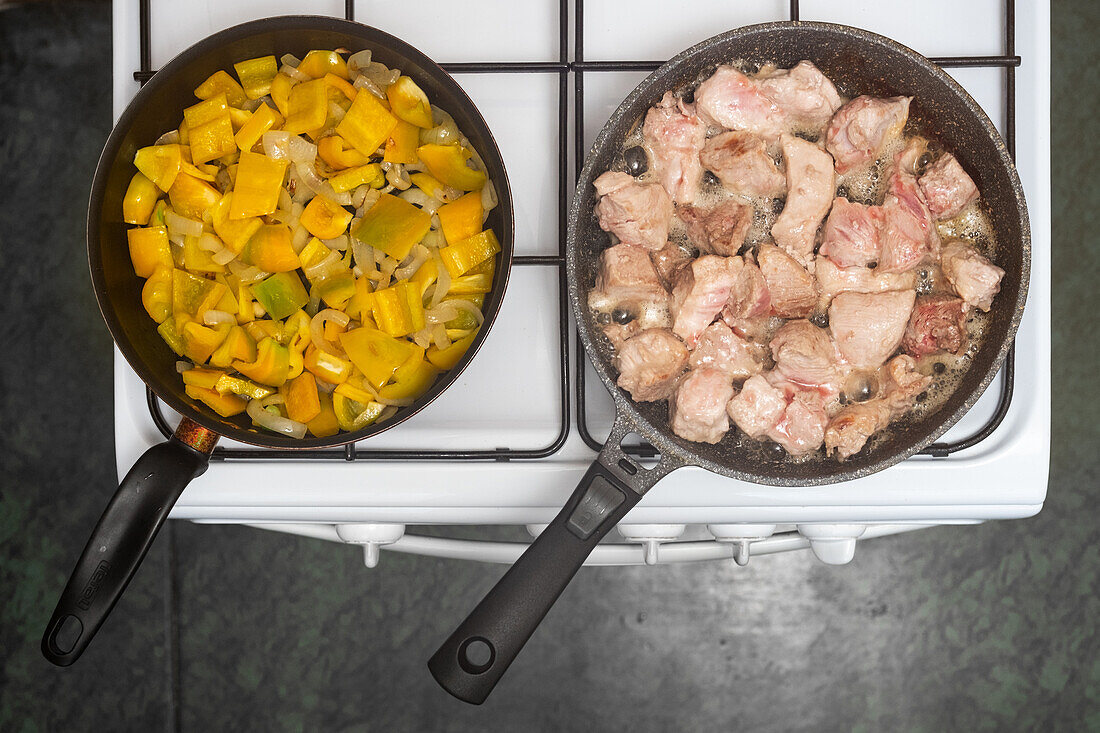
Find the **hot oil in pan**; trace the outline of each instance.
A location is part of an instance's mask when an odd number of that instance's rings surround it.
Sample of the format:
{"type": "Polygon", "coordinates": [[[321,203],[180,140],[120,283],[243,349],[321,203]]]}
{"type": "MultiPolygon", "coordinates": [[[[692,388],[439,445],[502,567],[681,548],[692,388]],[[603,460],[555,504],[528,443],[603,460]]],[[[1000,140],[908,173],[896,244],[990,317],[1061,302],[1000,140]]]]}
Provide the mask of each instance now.
{"type": "MultiPolygon", "coordinates": [[[[861,454],[872,453],[877,445],[891,441],[895,433],[936,414],[956,390],[985,341],[992,315],[970,307],[966,324],[968,341],[963,353],[957,356],[949,354],[918,358],[918,370],[934,380],[907,414],[895,420],[888,428],[872,435],[861,454]]],[[[911,117],[901,135],[896,135],[877,159],[868,165],[837,177],[837,194],[866,205],[882,204],[893,158],[914,135],[929,139],[929,150],[935,154],[943,153],[934,133],[918,126],[911,117]]],[[[727,191],[717,178],[706,173],[694,205],[706,210],[732,198],[752,206],[755,216],[741,253],[753,252],[759,244],[770,240],[770,231],[784,204],[783,198],[737,196],[727,191]]],[[[998,249],[991,220],[982,198],[953,218],[936,224],[941,240],[963,239],[996,264],[998,249]]],[[[775,443],[751,439],[732,426],[719,445],[741,453],[750,452],[763,462],[803,463],[824,458],[823,449],[802,457],[793,457],[775,443]]],[[[644,150],[643,113],[623,140],[620,153],[613,158],[610,170],[632,173],[627,164],[626,151],[637,146],[644,150]]],[[[919,295],[951,291],[937,265],[926,265],[921,268],[917,289],[919,295]]],[[[685,226],[675,215],[670,223],[669,240],[693,256],[698,256],[688,240],[685,226]]],[[[714,67],[703,70],[693,83],[675,91],[678,96],[692,98],[696,86],[713,74],[714,67]]],[[[755,74],[770,65],[748,61],[736,61],[731,64],[747,74],[755,74]]],[[[646,172],[634,176],[641,183],[656,182],[649,155],[646,172]]],[[[768,151],[782,171],[782,156],[775,143],[768,151]]],[[[795,129],[793,133],[816,143],[819,136],[795,129]]],[[[717,128],[708,128],[708,139],[724,130],[717,128]]],[[[856,95],[844,96],[841,89],[843,104],[856,95]]],[[[614,354],[614,347],[608,347],[609,356],[614,354]]]]}

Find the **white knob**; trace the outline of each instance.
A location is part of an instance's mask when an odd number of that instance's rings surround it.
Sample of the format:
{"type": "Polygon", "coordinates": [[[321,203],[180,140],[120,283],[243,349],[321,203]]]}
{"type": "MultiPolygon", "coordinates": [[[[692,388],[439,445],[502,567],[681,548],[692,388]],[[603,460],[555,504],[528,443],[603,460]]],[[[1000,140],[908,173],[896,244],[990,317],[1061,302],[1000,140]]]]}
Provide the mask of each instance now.
{"type": "Polygon", "coordinates": [[[665,541],[673,540],[681,536],[686,529],[686,525],[682,524],[619,524],[616,529],[625,540],[641,543],[643,551],[643,559],[646,565],[655,565],[659,562],[658,554],[660,544],[665,541]]]}
{"type": "Polygon", "coordinates": [[[865,532],[867,526],[858,524],[813,524],[811,525],[798,525],[797,529],[803,536],[809,539],[811,551],[824,563],[832,565],[845,565],[853,559],[858,538],[865,532]]]}
{"type": "Polygon", "coordinates": [[[734,548],[733,560],[740,566],[746,566],[749,562],[752,542],[762,540],[773,535],[776,529],[776,524],[746,524],[717,524],[707,525],[708,530],[718,542],[732,544],[734,548]]]}
{"type": "Polygon", "coordinates": [[[391,544],[400,539],[405,534],[405,525],[393,523],[358,523],[354,524],[339,524],[335,526],[338,536],[345,542],[351,544],[358,544],[364,546],[364,560],[366,567],[373,568],[378,565],[381,546],[391,544]]]}
{"type": "Polygon", "coordinates": [[[530,537],[536,538],[545,530],[548,524],[527,524],[526,527],[527,532],[532,536],[530,537]]]}

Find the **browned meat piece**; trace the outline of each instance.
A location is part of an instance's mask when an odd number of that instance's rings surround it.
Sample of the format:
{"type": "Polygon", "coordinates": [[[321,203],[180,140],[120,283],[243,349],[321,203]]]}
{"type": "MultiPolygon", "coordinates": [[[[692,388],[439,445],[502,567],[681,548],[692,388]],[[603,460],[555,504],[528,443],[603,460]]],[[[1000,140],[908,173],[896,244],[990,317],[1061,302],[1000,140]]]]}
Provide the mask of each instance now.
{"type": "Polygon", "coordinates": [[[771,233],[775,242],[805,267],[812,261],[815,240],[818,227],[830,208],[835,193],[835,177],[832,158],[829,154],[816,145],[791,135],[783,135],[780,140],[786,166],[787,196],[784,208],[772,226],[771,233]]]}
{"type": "Polygon", "coordinates": [[[703,120],[726,129],[749,131],[769,139],[775,139],[787,126],[787,120],[776,104],[763,93],[757,82],[731,66],[719,66],[713,75],[699,85],[694,96],[697,112],[703,120]]]}
{"type": "Polygon", "coordinates": [[[644,141],[652,156],[654,169],[657,179],[676,203],[691,203],[695,198],[704,172],[698,156],[705,141],[706,125],[697,118],[693,105],[687,104],[668,91],[658,105],[650,109],[646,116],[643,128],[644,141]]]}
{"type": "Polygon", "coordinates": [[[970,305],[979,308],[984,312],[989,312],[994,296],[999,292],[1001,280],[1005,274],[1004,270],[993,264],[964,241],[956,239],[945,245],[941,254],[941,268],[945,277],[961,298],[970,305]]]}
{"type": "Polygon", "coordinates": [[[736,255],[743,244],[752,224],[753,216],[752,207],[730,199],[717,205],[709,211],[704,211],[696,207],[688,205],[676,207],[678,216],[685,223],[690,241],[703,253],[731,256],[736,255]]]}
{"type": "Polygon", "coordinates": [[[706,328],[718,315],[728,301],[731,289],[743,264],[740,258],[703,255],[676,273],[669,310],[673,320],[673,332],[680,336],[690,348],[694,348],[699,337],[706,328]]]}
{"type": "Polygon", "coordinates": [[[766,281],[759,267],[747,258],[737,274],[736,279],[731,289],[729,299],[723,313],[723,317],[727,322],[731,319],[750,319],[766,315],[771,307],[771,298],[766,281]]]}
{"type": "Polygon", "coordinates": [[[955,217],[968,205],[979,197],[978,188],[954,156],[948,153],[944,155],[930,167],[919,180],[919,186],[927,202],[929,209],[936,220],[943,220],[955,217]]]}
{"type": "Polygon", "coordinates": [[[884,384],[882,395],[866,402],[850,405],[841,410],[830,422],[825,433],[826,453],[836,452],[842,461],[861,450],[870,436],[886,427],[895,419],[909,410],[919,394],[928,388],[932,380],[916,371],[916,362],[909,355],[898,355],[882,369],[884,384]]]}
{"type": "Polygon", "coordinates": [[[628,339],[618,348],[615,358],[615,366],[619,371],[618,386],[630,393],[633,399],[640,402],[661,400],[670,396],[687,363],[688,351],[684,344],[667,329],[648,329],[628,339]]]}
{"type": "Polygon", "coordinates": [[[785,190],[785,175],[767,153],[765,141],[754,134],[743,131],[732,131],[718,134],[706,142],[699,157],[702,165],[719,179],[727,191],[750,197],[762,196],[771,197],[781,195],[785,190]]]}
{"type": "Polygon", "coordinates": [[[695,98],[698,114],[706,121],[731,130],[746,130],[770,139],[776,138],[780,133],[795,128],[820,132],[841,105],[840,97],[832,83],[810,61],[803,61],[790,70],[763,69],[757,78],[751,78],[731,66],[721,66],[696,89],[695,98]]]}
{"type": "Polygon", "coordinates": [[[965,325],[967,314],[967,304],[959,298],[943,294],[917,297],[902,343],[902,350],[915,357],[945,353],[960,354],[967,342],[967,333],[965,325]]]}
{"type": "Polygon", "coordinates": [[[692,255],[674,243],[669,242],[662,250],[651,251],[649,255],[662,285],[671,289],[671,282],[676,272],[692,260],[692,255]]]}
{"type": "Polygon", "coordinates": [[[917,282],[917,272],[913,270],[901,273],[888,273],[862,267],[838,267],[829,259],[819,255],[816,260],[815,274],[821,289],[823,300],[827,303],[840,292],[876,293],[897,290],[914,290],[917,282]]]}
{"type": "Polygon", "coordinates": [[[914,268],[923,262],[935,258],[939,248],[939,238],[931,215],[913,172],[916,161],[926,148],[926,141],[915,137],[895,159],[883,208],[884,220],[881,255],[877,269],[881,272],[903,272],[914,268]]]}
{"type": "Polygon", "coordinates": [[[826,147],[836,161],[836,173],[843,173],[875,160],[881,152],[885,142],[903,128],[907,119],[911,97],[880,98],[868,96],[860,96],[843,106],[832,119],[827,132],[826,147]]]}
{"type": "Polygon", "coordinates": [[[796,456],[812,452],[822,445],[828,420],[821,395],[817,391],[799,390],[788,396],[788,403],[778,422],[767,432],[767,436],[779,444],[790,454],[796,456]]]}
{"type": "Polygon", "coordinates": [[[626,340],[638,334],[642,330],[636,318],[625,324],[612,323],[601,326],[604,334],[605,334],[616,350],[621,349],[626,340]]]}
{"type": "Polygon", "coordinates": [[[847,292],[836,295],[829,308],[829,328],[840,354],[851,365],[862,368],[877,368],[900,346],[915,300],[915,291],[895,291],[884,293],[870,294],[847,292]]]}
{"type": "Polygon", "coordinates": [[[773,314],[786,318],[795,318],[804,317],[811,313],[817,301],[818,294],[816,280],[794,258],[774,245],[763,244],[758,248],[757,257],[760,270],[766,282],[773,314]]]}
{"type": "Polygon", "coordinates": [[[803,319],[788,322],[780,328],[770,342],[770,348],[776,364],[775,375],[800,387],[828,387],[827,392],[837,391],[835,387],[840,377],[837,350],[828,332],[803,319]]]}
{"type": "Polygon", "coordinates": [[[604,250],[600,255],[595,287],[589,294],[588,304],[595,311],[608,312],[616,308],[621,308],[637,315],[647,307],[663,308],[667,306],[669,295],[660,282],[646,250],[625,244],[619,244],[604,250]]]}
{"type": "Polygon", "coordinates": [[[725,407],[735,393],[729,375],[718,369],[705,367],[690,371],[686,377],[680,381],[669,403],[671,429],[677,435],[687,440],[713,444],[719,442],[730,427],[725,407]]]}
{"type": "Polygon", "coordinates": [[[742,381],[763,371],[765,354],[764,346],[747,341],[736,334],[723,321],[717,321],[704,330],[689,358],[689,366],[692,370],[707,367],[716,368],[728,375],[734,381],[742,381]]]}
{"type": "Polygon", "coordinates": [[[660,184],[638,184],[633,177],[624,173],[608,171],[597,178],[593,183],[600,198],[595,207],[600,227],[618,237],[621,242],[652,250],[662,249],[667,241],[669,224],[673,211],[671,199],[660,184]]]}
{"type": "Polygon", "coordinates": [[[764,376],[756,375],[746,381],[741,392],[731,399],[727,406],[727,413],[736,425],[749,437],[755,439],[762,439],[779,421],[787,407],[787,402],[783,391],[770,384],[764,376]]]}
{"type": "Polygon", "coordinates": [[[822,130],[841,106],[842,101],[832,82],[811,62],[804,60],[789,70],[761,71],[759,85],[764,95],[772,100],[787,121],[788,127],[817,133],[822,130]]]}
{"type": "Polygon", "coordinates": [[[833,202],[824,230],[823,242],[818,254],[826,256],[839,267],[865,267],[872,263],[877,263],[881,250],[880,235],[884,220],[882,207],[850,202],[845,197],[837,197],[833,202]]]}

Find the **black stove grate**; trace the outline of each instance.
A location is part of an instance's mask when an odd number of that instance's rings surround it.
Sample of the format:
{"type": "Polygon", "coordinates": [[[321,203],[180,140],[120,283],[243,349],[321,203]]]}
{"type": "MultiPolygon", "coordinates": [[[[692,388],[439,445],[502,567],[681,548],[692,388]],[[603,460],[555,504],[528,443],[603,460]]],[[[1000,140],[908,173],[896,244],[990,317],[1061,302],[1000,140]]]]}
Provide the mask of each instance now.
{"type": "MultiPolygon", "coordinates": [[[[492,450],[398,449],[362,449],[351,443],[339,449],[307,451],[216,447],[211,457],[215,460],[259,459],[266,460],[412,460],[424,461],[540,459],[555,454],[565,443],[571,431],[570,400],[576,400],[577,430],[583,441],[595,451],[604,445],[591,434],[586,418],[585,353],[578,339],[572,344],[575,355],[575,391],[571,390],[569,366],[571,345],[564,249],[564,238],[571,185],[568,134],[573,133],[575,170],[580,171],[587,151],[584,144],[584,75],[588,73],[656,70],[664,61],[584,61],[584,0],[573,0],[574,37],[571,61],[569,32],[570,0],[559,0],[559,57],[557,62],[485,62],[441,64],[451,74],[482,73],[554,74],[558,75],[558,253],[554,255],[519,255],[512,258],[515,266],[556,268],[558,272],[558,315],[560,326],[560,428],[557,437],[545,447],[534,449],[499,448],[492,450]],[[573,81],[574,122],[570,131],[568,117],[570,73],[573,81]]],[[[1011,155],[1015,157],[1015,69],[1022,61],[1015,53],[1015,0],[1005,0],[1004,51],[1003,55],[934,57],[930,60],[945,68],[973,67],[1004,68],[1006,77],[1004,91],[1005,141],[1011,155]]],[[[942,457],[974,446],[991,436],[1007,415],[1014,388],[1014,346],[1005,359],[1001,389],[996,410],[983,427],[965,439],[930,445],[921,454],[942,457]]],[[[134,72],[134,79],[143,83],[154,75],[151,60],[151,19],[150,0],[139,0],[140,69],[134,72]]],[[[173,431],[155,394],[147,388],[147,401],[152,420],[166,439],[173,431]]],[[[355,0],[344,0],[344,17],[355,20],[355,0]]],[[[657,452],[649,445],[640,445],[629,452],[650,457],[657,452]]],[[[799,20],[799,0],[789,0],[789,19],[799,20]]]]}

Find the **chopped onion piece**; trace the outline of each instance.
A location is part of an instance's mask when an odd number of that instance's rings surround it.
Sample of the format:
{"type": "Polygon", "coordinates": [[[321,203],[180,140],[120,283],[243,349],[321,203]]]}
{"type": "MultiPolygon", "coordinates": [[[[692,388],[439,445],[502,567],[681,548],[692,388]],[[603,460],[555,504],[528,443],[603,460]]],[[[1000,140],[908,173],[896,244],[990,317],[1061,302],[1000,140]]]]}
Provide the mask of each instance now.
{"type": "Polygon", "coordinates": [[[295,170],[302,183],[316,195],[320,195],[342,206],[351,205],[351,196],[348,191],[338,195],[328,183],[319,176],[311,163],[295,162],[295,170]]]}
{"type": "Polygon", "coordinates": [[[285,187],[281,187],[279,192],[278,209],[282,211],[290,212],[293,205],[293,201],[289,191],[287,191],[285,187]]]}
{"type": "Polygon", "coordinates": [[[361,217],[371,208],[377,203],[381,195],[381,191],[374,189],[370,189],[364,196],[362,204],[358,207],[357,206],[356,216],[361,217]]]}
{"type": "Polygon", "coordinates": [[[385,99],[385,95],[379,87],[367,77],[363,75],[359,75],[353,82],[353,86],[359,89],[364,89],[375,96],[381,99],[385,99]]]}
{"type": "Polygon", "coordinates": [[[225,311],[209,309],[203,313],[203,322],[205,325],[212,326],[224,323],[236,324],[236,319],[234,315],[225,311]]]}
{"type": "Polygon", "coordinates": [[[218,252],[224,247],[219,239],[209,232],[203,232],[199,237],[197,243],[200,249],[210,252],[218,252]]]}
{"type": "Polygon", "coordinates": [[[411,405],[415,400],[411,398],[393,399],[389,399],[381,397],[376,389],[369,382],[364,380],[362,385],[365,390],[372,394],[372,398],[377,402],[385,406],[391,406],[398,407],[411,405]]]}
{"type": "Polygon", "coordinates": [[[339,356],[344,354],[343,349],[335,343],[325,339],[323,334],[325,321],[331,321],[342,327],[348,326],[350,318],[346,313],[332,309],[325,309],[320,311],[311,319],[310,332],[312,343],[318,350],[339,356]]]}
{"type": "Polygon", "coordinates": [[[337,250],[333,250],[322,260],[316,264],[302,269],[304,273],[311,283],[315,284],[338,272],[342,267],[341,253],[337,250]]]}
{"type": "Polygon", "coordinates": [[[348,246],[348,238],[345,234],[328,240],[321,240],[330,250],[346,251],[348,246]]]}
{"type": "Polygon", "coordinates": [[[174,233],[183,236],[190,236],[199,237],[203,232],[203,225],[201,221],[192,219],[179,215],[170,209],[166,209],[164,213],[165,223],[170,234],[174,233]]]}
{"type": "Polygon", "coordinates": [[[362,74],[381,89],[384,89],[394,83],[400,75],[400,71],[395,69],[391,70],[383,64],[372,61],[360,69],[362,74]]]}
{"type": "Polygon", "coordinates": [[[435,308],[440,304],[450,289],[451,285],[451,277],[449,272],[446,268],[437,250],[433,250],[433,256],[436,261],[437,269],[437,280],[435,286],[435,291],[430,302],[430,308],[435,308]]]}
{"type": "Polygon", "coordinates": [[[295,81],[300,82],[310,81],[311,77],[304,73],[299,71],[295,67],[284,64],[280,67],[279,72],[284,74],[295,81]]]}
{"type": "Polygon", "coordinates": [[[297,68],[302,61],[292,54],[286,53],[280,57],[280,63],[284,65],[288,65],[297,68]]]}
{"type": "Polygon", "coordinates": [[[182,373],[190,370],[194,368],[194,364],[188,361],[178,360],[175,364],[176,369],[177,373],[182,373]]]}
{"type": "Polygon", "coordinates": [[[288,147],[291,136],[289,132],[278,130],[280,131],[270,131],[263,133],[261,140],[265,155],[274,160],[289,160],[289,152],[288,147]]]}
{"type": "Polygon", "coordinates": [[[499,201],[496,189],[491,180],[487,180],[481,192],[481,202],[483,210],[483,222],[487,218],[490,211],[498,205],[499,201]]]}
{"type": "Polygon", "coordinates": [[[216,264],[225,265],[237,258],[232,250],[223,247],[220,251],[213,254],[211,258],[216,264]]]}
{"type": "Polygon", "coordinates": [[[356,238],[352,236],[351,243],[354,261],[358,267],[362,268],[364,272],[370,272],[376,270],[375,248],[365,244],[356,238]]]}
{"type": "Polygon", "coordinates": [[[292,237],[292,246],[297,254],[299,255],[308,243],[310,238],[310,233],[302,226],[299,223],[294,230],[292,237]]]}
{"type": "Polygon", "coordinates": [[[362,68],[366,66],[371,62],[372,56],[372,51],[368,49],[364,49],[351,55],[346,62],[349,71],[353,76],[362,68]]]}
{"type": "Polygon", "coordinates": [[[263,400],[250,400],[245,408],[254,425],[296,438],[304,438],[307,428],[305,424],[269,412],[264,409],[268,404],[277,404],[271,400],[275,398],[282,402],[282,396],[275,394],[263,400]]]}
{"type": "Polygon", "coordinates": [[[446,301],[459,309],[464,310],[472,314],[480,326],[484,321],[484,317],[480,309],[473,302],[463,299],[451,299],[446,301]]]}
{"type": "Polygon", "coordinates": [[[312,163],[316,160],[317,154],[317,146],[302,137],[298,135],[291,135],[288,142],[287,151],[290,160],[295,163],[312,163]]]}
{"type": "Polygon", "coordinates": [[[247,284],[253,282],[263,279],[270,274],[261,270],[257,267],[243,264],[232,260],[228,265],[231,272],[242,282],[247,284]]]}
{"type": "Polygon", "coordinates": [[[154,145],[162,145],[179,143],[180,139],[179,129],[173,129],[163,134],[155,141],[154,145]]]}
{"type": "Polygon", "coordinates": [[[393,277],[399,281],[408,279],[430,258],[430,252],[426,247],[417,243],[403,265],[394,270],[393,277]]]}
{"type": "Polygon", "coordinates": [[[398,410],[396,406],[386,406],[375,421],[376,424],[384,422],[394,416],[398,410]]]}
{"type": "Polygon", "coordinates": [[[385,176],[388,183],[395,188],[402,191],[409,189],[411,185],[411,181],[402,164],[383,162],[382,167],[385,172],[385,176]]]}
{"type": "Polygon", "coordinates": [[[431,330],[433,340],[437,348],[441,350],[448,348],[452,343],[447,335],[445,326],[442,324],[436,324],[431,330]]]}
{"type": "Polygon", "coordinates": [[[439,306],[430,308],[425,311],[425,321],[430,324],[444,324],[454,319],[458,316],[458,309],[449,303],[453,301],[442,302],[439,306]]]}
{"type": "Polygon", "coordinates": [[[418,206],[430,214],[435,214],[439,207],[442,206],[443,202],[435,198],[428,195],[418,188],[409,188],[398,195],[398,197],[418,206]]]}

